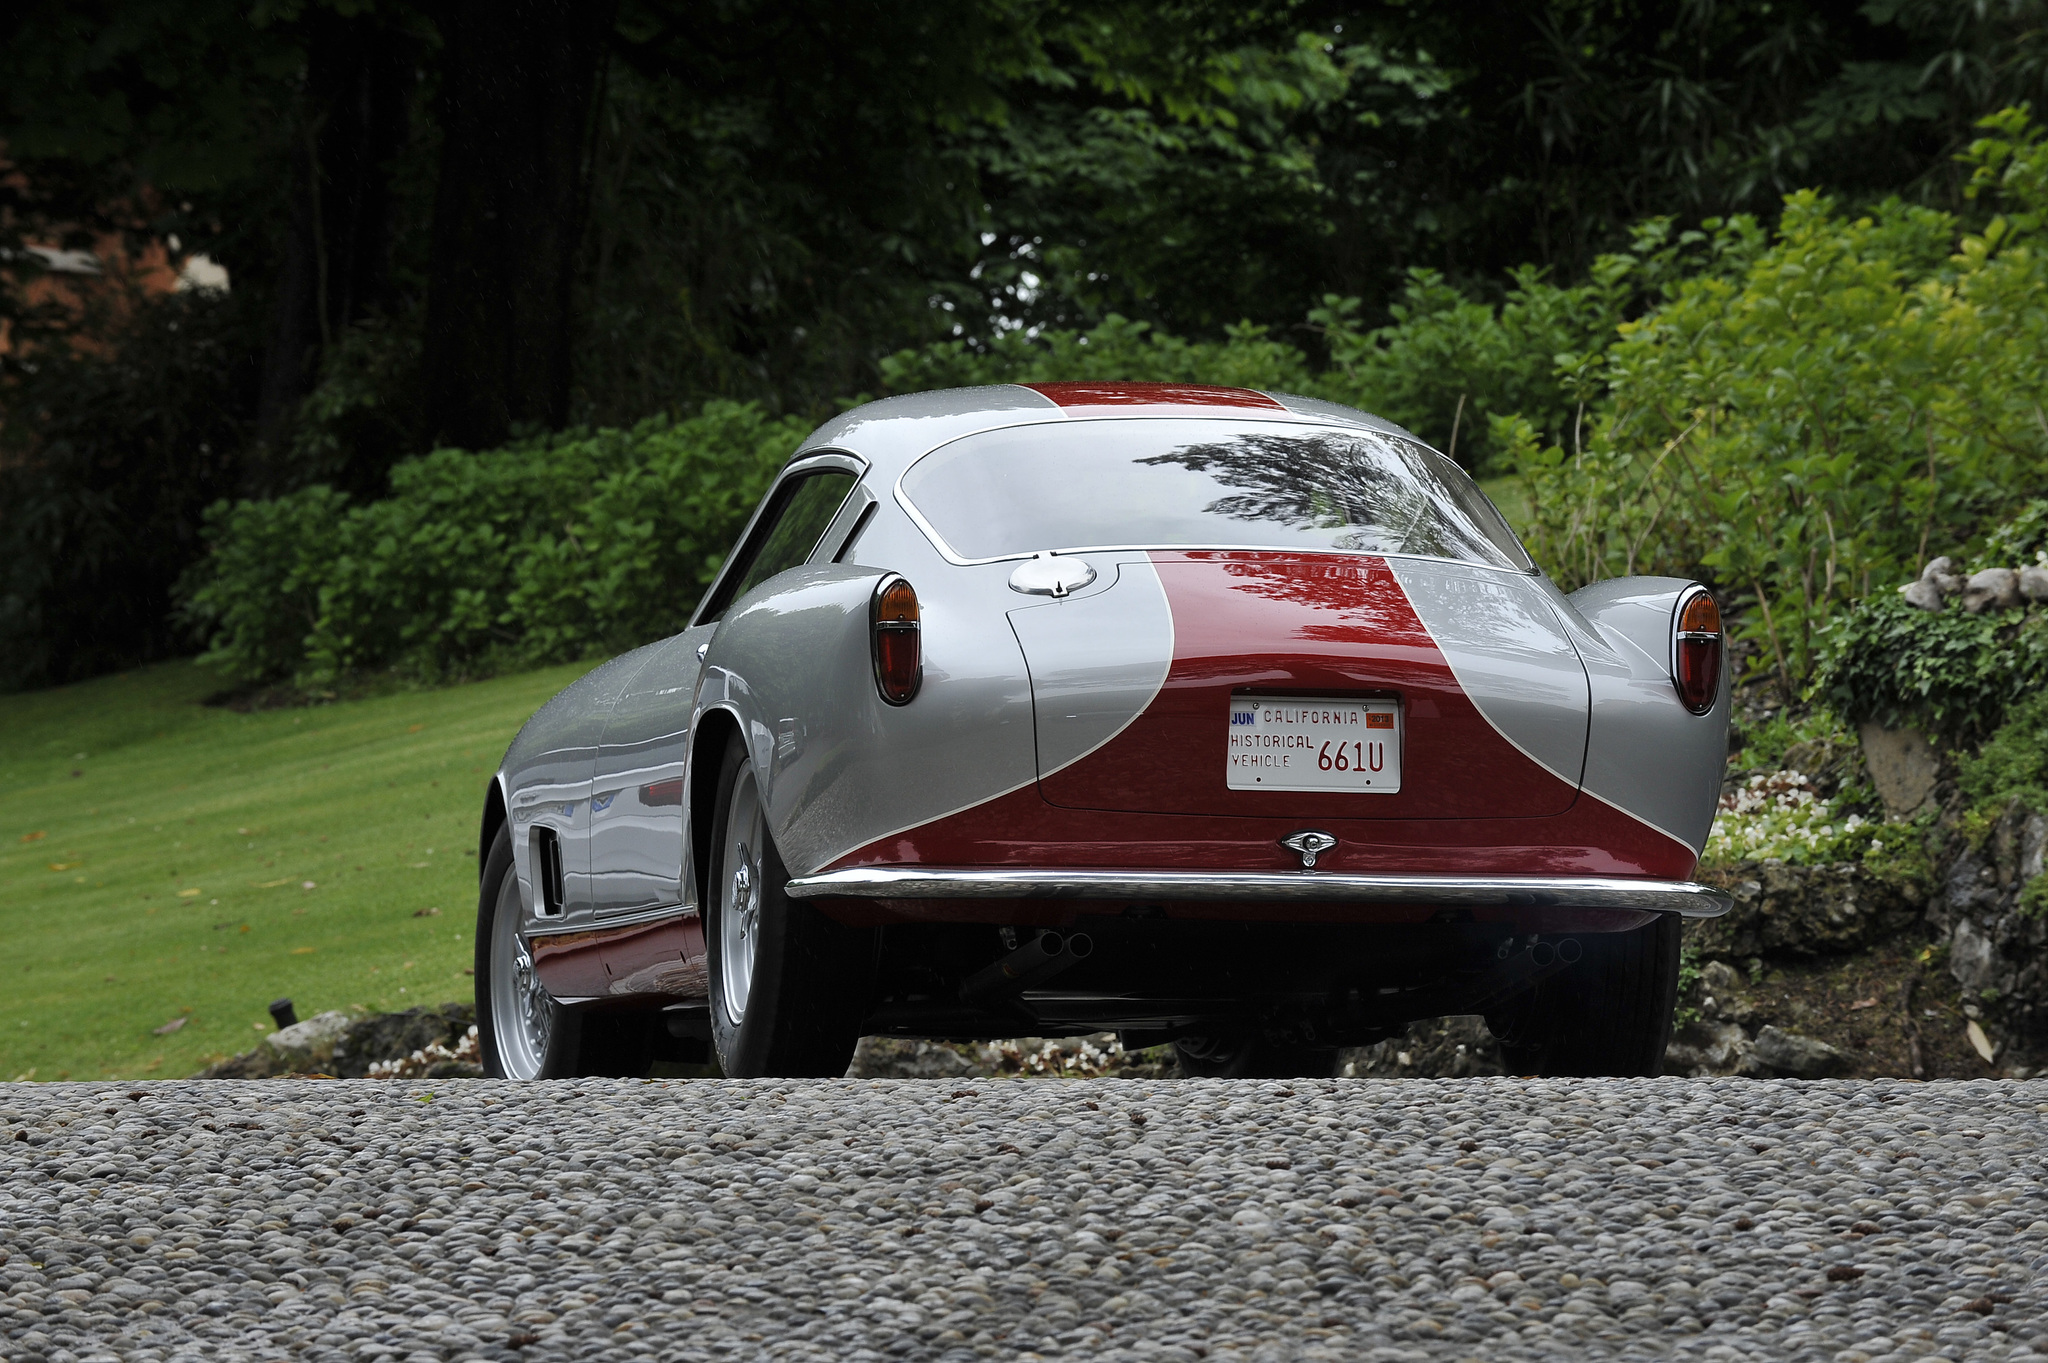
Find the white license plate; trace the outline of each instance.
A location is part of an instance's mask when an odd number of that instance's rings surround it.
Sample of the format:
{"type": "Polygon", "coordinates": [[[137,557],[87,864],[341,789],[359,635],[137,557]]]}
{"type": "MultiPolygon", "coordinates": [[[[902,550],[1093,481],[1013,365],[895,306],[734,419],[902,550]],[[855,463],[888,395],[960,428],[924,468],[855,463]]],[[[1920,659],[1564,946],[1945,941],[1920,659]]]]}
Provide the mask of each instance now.
{"type": "Polygon", "coordinates": [[[1402,728],[1398,702],[1388,700],[1232,697],[1228,711],[1227,788],[1287,791],[1340,791],[1360,793],[1394,793],[1400,790],[1402,763],[1402,728]]]}

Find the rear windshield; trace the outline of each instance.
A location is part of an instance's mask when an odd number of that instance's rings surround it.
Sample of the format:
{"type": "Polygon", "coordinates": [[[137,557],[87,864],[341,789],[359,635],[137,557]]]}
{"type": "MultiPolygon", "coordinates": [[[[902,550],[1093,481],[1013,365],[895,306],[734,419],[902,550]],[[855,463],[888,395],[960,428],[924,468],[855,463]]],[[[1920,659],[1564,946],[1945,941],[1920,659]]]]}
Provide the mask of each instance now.
{"type": "Polygon", "coordinates": [[[1414,441],[1378,432],[1218,420],[1128,419],[1038,424],[979,433],[943,446],[914,464],[900,482],[903,495],[957,559],[984,560],[1051,550],[1119,547],[1264,548],[1422,555],[1527,571],[1534,566],[1484,494],[1454,462],[1414,441]]]}

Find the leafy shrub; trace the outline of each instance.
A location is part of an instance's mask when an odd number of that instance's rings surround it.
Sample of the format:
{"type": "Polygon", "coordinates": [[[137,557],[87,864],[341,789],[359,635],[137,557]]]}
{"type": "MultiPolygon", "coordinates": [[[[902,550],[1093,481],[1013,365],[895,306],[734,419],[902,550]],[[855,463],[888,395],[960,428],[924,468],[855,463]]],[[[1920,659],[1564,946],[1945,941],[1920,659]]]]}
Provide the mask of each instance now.
{"type": "Polygon", "coordinates": [[[2009,520],[1994,528],[1986,537],[1982,549],[1969,555],[1970,560],[1987,566],[2020,567],[2048,561],[2048,500],[2038,499],[2030,502],[2009,520]]]}
{"type": "Polygon", "coordinates": [[[351,673],[394,667],[426,680],[488,669],[502,662],[542,662],[625,648],[680,628],[772,476],[809,428],[796,418],[770,419],[752,404],[714,403],[691,420],[651,419],[631,429],[539,437],[483,454],[444,449],[393,468],[391,497],[357,506],[319,484],[273,500],[221,503],[208,514],[212,553],[183,586],[185,616],[210,639],[206,659],[241,681],[323,686],[351,673]]]}
{"type": "Polygon", "coordinates": [[[1951,216],[1894,202],[1853,220],[1813,193],[1793,195],[1768,246],[1744,258],[1740,271],[1700,273],[1679,283],[1667,304],[1621,328],[1597,366],[1605,390],[1583,451],[1542,446],[1533,426],[1501,428],[1530,484],[1534,553],[1569,585],[1619,573],[1660,571],[1703,576],[1750,604],[1743,627],[1789,691],[1809,677],[1821,626],[1854,599],[1915,575],[1928,554],[1960,549],[1988,519],[2009,513],[2039,486],[2048,440],[2027,376],[2048,341],[2048,315],[2037,303],[2048,283],[2048,255],[2036,249],[2048,203],[2048,148],[2019,113],[1993,119],[1971,153],[1978,189],[1998,192],[2008,212],[1969,234],[1951,216]]]}
{"type": "Polygon", "coordinates": [[[1784,770],[1755,774],[1724,796],[1702,860],[1710,864],[1769,859],[1783,860],[1797,864],[1820,864],[1856,859],[1881,848],[1873,821],[1856,812],[1843,810],[1844,801],[1823,796],[1802,772],[1784,770]]]}
{"type": "Polygon", "coordinates": [[[286,487],[323,481],[359,499],[386,495],[389,469],[413,450],[422,419],[419,386],[420,340],[413,330],[381,318],[364,321],[346,330],[323,354],[317,384],[296,407],[288,437],[289,455],[284,462],[292,478],[286,487]]]}
{"type": "Polygon", "coordinates": [[[1652,219],[1636,226],[1628,251],[1600,255],[1582,284],[1558,286],[1532,265],[1516,270],[1498,307],[1467,298],[1431,270],[1412,269],[1402,301],[1391,308],[1392,323],[1365,333],[1352,327],[1358,300],[1329,297],[1310,315],[1328,344],[1333,367],[1307,391],[1374,411],[1410,428],[1477,471],[1508,472],[1516,444],[1494,428],[1497,421],[1516,420],[1563,449],[1581,446],[1586,409],[1605,391],[1600,357],[1626,317],[1662,301],[1681,278],[1728,274],[1762,246],[1763,233],[1745,217],[1674,234],[1667,219],[1652,219]]]}
{"type": "Polygon", "coordinates": [[[1812,694],[1852,725],[1871,720],[1890,726],[1914,726],[1961,744],[1981,740],[2001,726],[2008,706],[2048,684],[2048,614],[2041,611],[1971,614],[1953,609],[1933,613],[1913,608],[1895,593],[1887,592],[1857,604],[1826,631],[1812,694]]]}
{"type": "Polygon", "coordinates": [[[2048,811],[2048,692],[2037,692],[2009,708],[2005,721],[1975,755],[1962,754],[1958,761],[1961,790],[1980,806],[2002,807],[2017,798],[2029,810],[2048,811]]]}
{"type": "Polygon", "coordinates": [[[1030,334],[1010,331],[980,349],[955,339],[886,356],[879,364],[884,383],[893,392],[904,392],[982,384],[1104,380],[1216,384],[1267,390],[1306,392],[1314,381],[1307,358],[1300,349],[1270,338],[1265,327],[1247,324],[1228,329],[1223,342],[1194,342],[1157,331],[1147,324],[1112,314],[1090,331],[1051,330],[1030,334]]]}
{"type": "Polygon", "coordinates": [[[1433,270],[1414,269],[1387,325],[1367,330],[1359,326],[1360,299],[1328,295],[1306,320],[1321,336],[1331,364],[1318,372],[1305,352],[1251,323],[1228,329],[1222,342],[1191,342],[1113,314],[1092,331],[1011,332],[980,346],[956,339],[900,352],[881,361],[883,381],[892,392],[989,383],[1100,379],[1216,384],[1295,392],[1358,406],[1406,426],[1473,469],[1504,470],[1492,422],[1518,416],[1551,441],[1572,444],[1586,404],[1601,391],[1597,360],[1626,314],[1661,299],[1683,275],[1736,270],[1762,246],[1763,234],[1750,219],[1708,223],[1707,230],[1673,233],[1667,220],[1639,224],[1628,251],[1600,256],[1584,284],[1559,287],[1533,265],[1514,272],[1498,305],[1468,297],[1433,270]]]}

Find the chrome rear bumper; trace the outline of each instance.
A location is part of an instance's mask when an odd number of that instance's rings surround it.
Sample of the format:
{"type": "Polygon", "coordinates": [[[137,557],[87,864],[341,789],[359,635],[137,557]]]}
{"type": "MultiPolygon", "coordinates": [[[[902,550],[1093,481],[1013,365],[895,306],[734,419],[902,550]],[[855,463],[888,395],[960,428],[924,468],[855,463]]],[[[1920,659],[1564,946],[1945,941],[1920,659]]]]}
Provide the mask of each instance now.
{"type": "Polygon", "coordinates": [[[785,888],[791,898],[838,896],[873,898],[1041,898],[1276,901],[1280,902],[1617,909],[1672,913],[1688,918],[1713,918],[1729,911],[1733,897],[1719,890],[1693,882],[1609,877],[1432,876],[1372,875],[1308,871],[1153,871],[862,867],[795,878],[785,888]]]}

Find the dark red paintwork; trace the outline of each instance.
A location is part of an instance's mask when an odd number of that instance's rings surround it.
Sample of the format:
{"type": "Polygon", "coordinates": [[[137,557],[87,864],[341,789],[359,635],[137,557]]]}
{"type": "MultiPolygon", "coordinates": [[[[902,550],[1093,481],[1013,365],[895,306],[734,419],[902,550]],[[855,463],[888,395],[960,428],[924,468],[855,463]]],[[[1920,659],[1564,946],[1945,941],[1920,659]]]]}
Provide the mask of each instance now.
{"type": "MultiPolygon", "coordinates": [[[[1302,828],[1305,821],[1294,817],[1204,816],[1065,809],[1049,805],[1034,787],[1026,787],[911,830],[878,840],[834,862],[829,869],[877,865],[1280,870],[1299,868],[1299,859],[1276,840],[1302,828]]],[[[1521,819],[1326,819],[1314,823],[1340,838],[1339,847],[1318,857],[1319,869],[1366,873],[1640,876],[1683,879],[1697,863],[1691,848],[1588,794],[1559,815],[1521,819]]]]}
{"type": "Polygon", "coordinates": [[[529,943],[536,973],[552,996],[563,999],[668,994],[684,997],[704,995],[701,962],[706,951],[701,921],[694,912],[686,916],[645,924],[532,937],[529,943]],[[673,978],[652,978],[666,966],[673,978]]]}
{"type": "Polygon", "coordinates": [[[1288,410],[1272,398],[1252,390],[1232,387],[1151,383],[1108,383],[1055,382],[1023,384],[1063,407],[1075,407],[1168,405],[1240,407],[1282,411],[1288,410]]]}
{"type": "MultiPolygon", "coordinates": [[[[1686,878],[1697,864],[1694,849],[1546,771],[1503,738],[1465,695],[1382,559],[1276,553],[1160,552],[1153,555],[1175,619],[1175,655],[1159,697],[1125,732],[1083,760],[1040,782],[858,849],[827,869],[872,865],[1267,870],[1295,870],[1299,859],[1276,841],[1312,822],[1341,840],[1317,862],[1329,871],[1393,874],[1580,875],[1686,878]],[[1233,691],[1398,694],[1406,711],[1404,790],[1391,796],[1228,790],[1223,775],[1227,704],[1233,691]]],[[[1289,916],[1364,915],[1360,910],[1295,908],[1289,916]]],[[[1254,906],[1209,905],[1188,913],[1253,913],[1254,906]]],[[[1410,910],[1381,909],[1371,918],[1405,922],[1410,910]]],[[[931,917],[938,905],[905,906],[904,916],[931,917]]],[[[980,919],[960,904],[948,916],[980,919]]]]}
{"type": "Polygon", "coordinates": [[[1296,819],[1501,819],[1560,814],[1573,805],[1578,789],[1531,760],[1499,734],[1467,697],[1383,558],[1263,552],[1154,552],[1152,556],[1173,616],[1175,657],[1157,699],[1124,732],[1086,759],[1040,781],[1050,803],[1077,808],[1296,819]],[[1393,795],[1229,790],[1222,760],[1230,699],[1243,694],[1398,696],[1405,718],[1403,788],[1393,795]]]}

